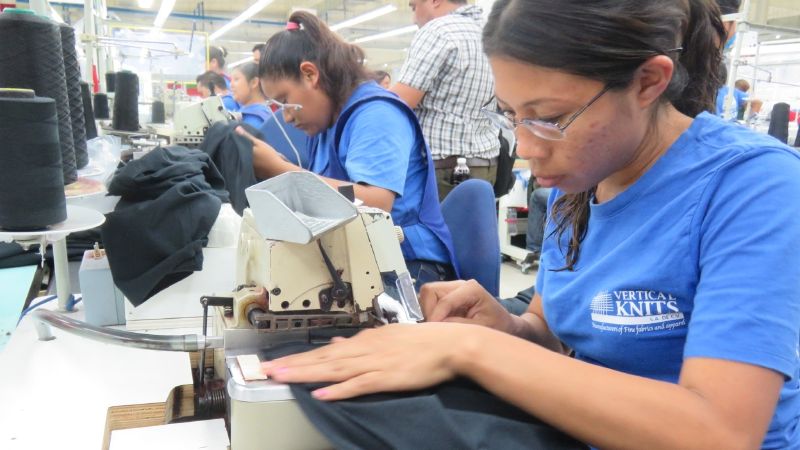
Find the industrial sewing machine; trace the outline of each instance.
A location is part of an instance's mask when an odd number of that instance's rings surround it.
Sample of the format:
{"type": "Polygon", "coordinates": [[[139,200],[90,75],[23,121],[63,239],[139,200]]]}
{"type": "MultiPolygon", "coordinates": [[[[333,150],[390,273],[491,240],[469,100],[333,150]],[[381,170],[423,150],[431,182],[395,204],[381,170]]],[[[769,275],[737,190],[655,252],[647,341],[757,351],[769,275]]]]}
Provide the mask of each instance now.
{"type": "MultiPolygon", "coordinates": [[[[306,419],[295,402],[288,386],[265,380],[247,380],[239,365],[238,356],[252,355],[281,344],[295,342],[326,343],[332,336],[350,336],[360,329],[391,322],[417,322],[423,318],[399,245],[403,237],[387,213],[379,209],[356,206],[312,173],[294,172],[281,175],[248,188],[246,192],[251,208],[245,210],[237,248],[236,286],[231,295],[205,296],[201,300],[207,315],[213,315],[213,336],[206,336],[205,323],[203,335],[157,336],[94,327],[47,311],[36,311],[38,319],[92,338],[141,347],[177,351],[201,351],[196,388],[196,409],[209,405],[224,405],[233,450],[264,448],[295,449],[330,448],[329,444],[306,419]],[[225,380],[223,389],[219,380],[206,382],[205,349],[214,349],[214,378],[225,380]]],[[[41,326],[40,339],[52,338],[45,326],[41,326]]]]}
{"type": "Polygon", "coordinates": [[[236,120],[230,112],[225,109],[221,98],[217,96],[212,96],[203,100],[202,102],[189,105],[176,111],[174,115],[174,135],[172,138],[172,144],[193,147],[199,146],[203,141],[207,131],[213,123],[220,121],[236,120]]]}

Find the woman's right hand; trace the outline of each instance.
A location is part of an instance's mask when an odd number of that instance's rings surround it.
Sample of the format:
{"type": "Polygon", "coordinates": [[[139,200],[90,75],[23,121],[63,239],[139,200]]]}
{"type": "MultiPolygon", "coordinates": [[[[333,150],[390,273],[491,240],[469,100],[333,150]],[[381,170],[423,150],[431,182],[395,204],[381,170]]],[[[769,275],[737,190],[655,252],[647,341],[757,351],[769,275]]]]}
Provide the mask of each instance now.
{"type": "Polygon", "coordinates": [[[490,294],[475,280],[458,280],[454,281],[427,283],[420,289],[420,303],[427,322],[455,322],[481,325],[511,334],[516,334],[517,324],[516,318],[504,309],[494,296],[490,294]]]}

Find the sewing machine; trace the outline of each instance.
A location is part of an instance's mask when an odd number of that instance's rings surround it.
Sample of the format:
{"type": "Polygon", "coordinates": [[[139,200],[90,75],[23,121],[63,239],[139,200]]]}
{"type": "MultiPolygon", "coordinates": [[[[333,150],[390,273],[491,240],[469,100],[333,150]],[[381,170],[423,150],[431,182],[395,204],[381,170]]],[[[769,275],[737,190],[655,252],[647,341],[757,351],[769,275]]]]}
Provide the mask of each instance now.
{"type": "Polygon", "coordinates": [[[215,351],[215,373],[226,375],[232,449],[237,450],[260,448],[266,440],[277,448],[324,448],[329,446],[304,417],[292,400],[288,387],[267,381],[244,381],[235,356],[255,353],[283,342],[325,340],[334,335],[352,335],[357,329],[395,321],[416,321],[422,318],[415,292],[400,249],[398,232],[387,213],[379,209],[355,206],[310,172],[296,172],[282,175],[253,186],[246,191],[251,208],[244,211],[237,256],[237,287],[229,307],[215,307],[215,335],[224,337],[224,348],[215,351]]]}
{"type": "Polygon", "coordinates": [[[215,122],[222,121],[234,120],[234,116],[224,108],[221,98],[217,96],[211,96],[198,103],[192,104],[177,110],[174,115],[174,133],[172,140],[172,145],[195,146],[199,146],[203,141],[208,128],[215,122]]]}
{"type": "MultiPolygon", "coordinates": [[[[177,351],[201,351],[195,405],[224,403],[233,450],[245,450],[269,447],[289,450],[332,447],[308,421],[295,402],[288,386],[265,380],[246,381],[236,356],[256,354],[283,343],[298,342],[324,343],[334,336],[351,336],[360,329],[392,322],[417,322],[423,318],[400,248],[402,233],[393,224],[389,214],[379,209],[356,206],[314,174],[292,171],[248,188],[246,192],[251,207],[245,210],[239,235],[236,260],[236,286],[232,293],[204,296],[201,301],[208,315],[213,317],[213,334],[206,337],[205,324],[203,335],[157,336],[92,327],[47,311],[36,311],[38,319],[91,338],[153,349],[177,351]],[[214,387],[219,381],[205,382],[205,349],[214,349],[214,377],[224,379],[224,388],[214,387]]],[[[52,338],[45,326],[40,329],[40,339],[52,338]]]]}

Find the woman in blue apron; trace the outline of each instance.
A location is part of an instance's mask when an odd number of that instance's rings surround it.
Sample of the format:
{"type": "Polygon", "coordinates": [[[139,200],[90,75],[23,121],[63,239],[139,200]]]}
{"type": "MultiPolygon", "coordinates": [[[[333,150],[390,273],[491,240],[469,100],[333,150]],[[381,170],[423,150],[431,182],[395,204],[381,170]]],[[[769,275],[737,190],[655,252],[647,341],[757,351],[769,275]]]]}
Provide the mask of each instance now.
{"type": "Polygon", "coordinates": [[[232,71],[231,88],[234,100],[240,105],[238,112],[242,115],[242,122],[251,125],[258,130],[271,115],[266,105],[266,101],[259,85],[258,70],[258,65],[254,62],[248,62],[238,66],[232,71]]]}
{"type": "MultiPolygon", "coordinates": [[[[441,214],[432,161],[415,114],[395,95],[378,86],[363,66],[364,55],[361,49],[345,42],[316,17],[306,12],[295,12],[290,18],[286,29],[270,38],[259,66],[261,86],[268,99],[283,106],[284,119],[310,136],[310,170],[320,175],[333,187],[353,184],[356,197],[367,205],[390,211],[394,224],[402,227],[406,238],[401,246],[409,271],[419,286],[426,282],[453,279],[458,275],[450,233],[441,214]]],[[[263,141],[254,139],[254,164],[257,176],[266,178],[301,169],[287,161],[263,141]]]]}

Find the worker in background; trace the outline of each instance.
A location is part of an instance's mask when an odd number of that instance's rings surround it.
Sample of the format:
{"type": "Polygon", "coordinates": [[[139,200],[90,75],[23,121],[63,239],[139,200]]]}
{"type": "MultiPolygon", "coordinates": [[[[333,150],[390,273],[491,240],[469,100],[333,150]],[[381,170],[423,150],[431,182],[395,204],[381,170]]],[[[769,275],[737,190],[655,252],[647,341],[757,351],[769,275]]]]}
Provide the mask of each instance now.
{"type": "Polygon", "coordinates": [[[266,44],[257,44],[252,48],[253,58],[255,63],[257,64],[260,62],[263,52],[265,45],[266,44]]]}
{"type": "Polygon", "coordinates": [[[800,154],[770,137],[722,120],[713,114],[724,31],[716,3],[703,0],[497,0],[489,17],[482,40],[495,76],[497,100],[505,114],[494,116],[503,127],[516,129],[518,155],[527,160],[540,185],[553,188],[534,299],[525,315],[512,316],[475,282],[431,283],[419,293],[427,324],[382,326],[316,350],[264,363],[264,372],[278,382],[334,382],[312,393],[317,399],[336,400],[375,392],[416,391],[458,377],[466,377],[514,405],[595,448],[658,449],[800,449],[800,230],[797,226],[800,192],[800,154]]]}
{"type": "Polygon", "coordinates": [[[225,57],[227,56],[227,51],[224,47],[214,46],[209,46],[209,55],[208,70],[220,75],[224,78],[227,87],[230,88],[231,78],[224,71],[226,63],[225,57]]]}
{"type": "Polygon", "coordinates": [[[258,74],[258,64],[254,62],[247,62],[235,67],[232,72],[231,89],[234,100],[240,105],[238,111],[242,116],[242,122],[246,123],[257,129],[261,127],[267,119],[271,118],[271,114],[266,105],[266,100],[261,90],[258,74]]]}
{"type": "Polygon", "coordinates": [[[386,89],[390,89],[391,85],[391,75],[387,72],[382,70],[378,70],[374,72],[374,80],[382,87],[386,89]]]}
{"type": "Polygon", "coordinates": [[[440,201],[453,189],[452,173],[459,157],[466,157],[471,178],[480,178],[494,184],[497,174],[497,161],[500,145],[497,128],[479,111],[482,106],[494,106],[492,74],[487,60],[481,49],[482,8],[468,5],[466,0],[410,0],[415,22],[420,28],[414,37],[397,81],[391,88],[416,112],[432,154],[436,170],[440,201]]]}
{"type": "Polygon", "coordinates": [[[228,111],[238,111],[239,107],[238,103],[235,101],[223,77],[215,72],[208,71],[196,77],[199,95],[204,99],[215,95],[220,97],[225,107],[228,111]]]}
{"type": "MultiPolygon", "coordinates": [[[[440,210],[431,158],[413,111],[395,95],[378,86],[363,66],[364,50],[344,41],[313,14],[300,11],[292,14],[285,30],[273,35],[268,41],[259,68],[262,88],[268,98],[282,105],[285,120],[310,136],[310,170],[320,175],[333,187],[352,185],[356,196],[367,205],[390,212],[395,225],[402,226],[405,238],[400,246],[412,277],[420,285],[430,281],[452,279],[457,275],[451,237],[440,210]]],[[[248,135],[254,141],[254,164],[257,177],[266,178],[301,169],[285,160],[269,145],[248,135]]]]}

